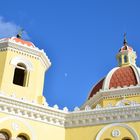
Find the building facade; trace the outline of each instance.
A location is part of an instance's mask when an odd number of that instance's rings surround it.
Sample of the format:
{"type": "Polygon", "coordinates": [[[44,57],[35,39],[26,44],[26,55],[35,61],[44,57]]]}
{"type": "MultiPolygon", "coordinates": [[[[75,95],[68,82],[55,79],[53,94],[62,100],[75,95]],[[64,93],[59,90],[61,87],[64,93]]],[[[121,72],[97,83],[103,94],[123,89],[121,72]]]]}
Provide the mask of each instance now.
{"type": "Polygon", "coordinates": [[[51,65],[51,63],[44,51],[37,48],[33,43],[23,40],[18,36],[16,37],[6,38],[0,39],[0,140],[72,140],[140,140],[140,68],[136,64],[136,52],[129,46],[125,39],[123,45],[117,54],[118,66],[114,68],[92,88],[87,100],[81,107],[82,108],[75,107],[74,111],[70,111],[65,107],[61,111],[56,104],[52,107],[49,107],[43,94],[44,77],[45,73],[51,65]]]}

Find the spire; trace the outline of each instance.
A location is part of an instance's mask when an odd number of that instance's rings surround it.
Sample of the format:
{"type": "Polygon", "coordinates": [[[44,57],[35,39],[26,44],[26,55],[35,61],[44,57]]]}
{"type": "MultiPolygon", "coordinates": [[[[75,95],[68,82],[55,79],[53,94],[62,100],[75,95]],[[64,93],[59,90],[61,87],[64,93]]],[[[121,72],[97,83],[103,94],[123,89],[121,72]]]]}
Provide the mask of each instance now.
{"type": "Polygon", "coordinates": [[[15,36],[20,39],[22,38],[22,34],[24,30],[23,28],[19,30],[17,35],[15,36]]]}
{"type": "Polygon", "coordinates": [[[127,44],[126,33],[124,33],[124,40],[123,43],[125,47],[127,44]]]}

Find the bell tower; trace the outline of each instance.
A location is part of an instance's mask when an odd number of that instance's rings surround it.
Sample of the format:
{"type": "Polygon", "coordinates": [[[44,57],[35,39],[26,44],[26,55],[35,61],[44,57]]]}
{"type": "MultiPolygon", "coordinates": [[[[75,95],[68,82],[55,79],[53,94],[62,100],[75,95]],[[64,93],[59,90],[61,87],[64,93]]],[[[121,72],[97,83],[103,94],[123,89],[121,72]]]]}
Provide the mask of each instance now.
{"type": "Polygon", "coordinates": [[[0,92],[6,94],[10,96],[14,96],[18,98],[23,98],[24,100],[28,100],[39,104],[43,104],[45,100],[44,96],[43,95],[43,89],[44,81],[45,71],[47,71],[51,64],[51,63],[44,51],[39,49],[32,43],[28,41],[21,39],[21,36],[17,35],[17,37],[6,38],[0,39],[0,92]]]}

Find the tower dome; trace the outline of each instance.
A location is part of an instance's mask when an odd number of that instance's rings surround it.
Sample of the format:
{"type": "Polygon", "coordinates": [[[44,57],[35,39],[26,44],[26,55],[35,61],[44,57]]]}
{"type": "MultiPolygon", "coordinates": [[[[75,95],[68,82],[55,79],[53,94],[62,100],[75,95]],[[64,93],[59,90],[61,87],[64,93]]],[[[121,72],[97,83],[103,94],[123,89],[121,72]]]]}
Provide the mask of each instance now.
{"type": "Polygon", "coordinates": [[[128,45],[125,37],[124,42],[124,44],[123,45],[119,51],[118,55],[117,53],[118,67],[113,68],[110,72],[95,85],[93,87],[88,97],[88,99],[89,99],[99,92],[101,90],[109,90],[120,87],[120,88],[132,86],[132,85],[135,86],[140,83],[140,68],[136,66],[136,62],[135,59],[137,58],[136,53],[133,49],[133,48],[128,45]]]}
{"type": "Polygon", "coordinates": [[[0,39],[0,42],[10,42],[20,45],[31,48],[36,48],[34,44],[32,42],[24,40],[20,38],[16,37],[12,36],[14,37],[6,38],[4,38],[0,39]]]}

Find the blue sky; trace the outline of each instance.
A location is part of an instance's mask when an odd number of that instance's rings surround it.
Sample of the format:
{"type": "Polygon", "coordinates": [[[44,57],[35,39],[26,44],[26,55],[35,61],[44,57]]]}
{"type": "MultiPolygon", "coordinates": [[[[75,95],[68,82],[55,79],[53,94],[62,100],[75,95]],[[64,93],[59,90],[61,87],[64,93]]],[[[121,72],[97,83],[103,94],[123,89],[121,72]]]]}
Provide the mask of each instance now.
{"type": "MultiPolygon", "coordinates": [[[[52,66],[46,74],[44,92],[47,101],[52,107],[55,103],[62,108],[65,106],[72,110],[76,106],[82,105],[86,99],[93,85],[99,81],[103,77],[114,67],[117,66],[116,55],[123,42],[123,36],[124,32],[127,32],[127,39],[129,44],[140,54],[140,0],[68,0],[26,0],[22,1],[16,0],[5,0],[1,1],[0,16],[0,37],[11,36],[15,35],[19,28],[23,28],[27,32],[23,35],[38,47],[45,50],[52,63],[52,66]]],[[[137,64],[140,65],[140,59],[138,56],[137,64]]]]}

